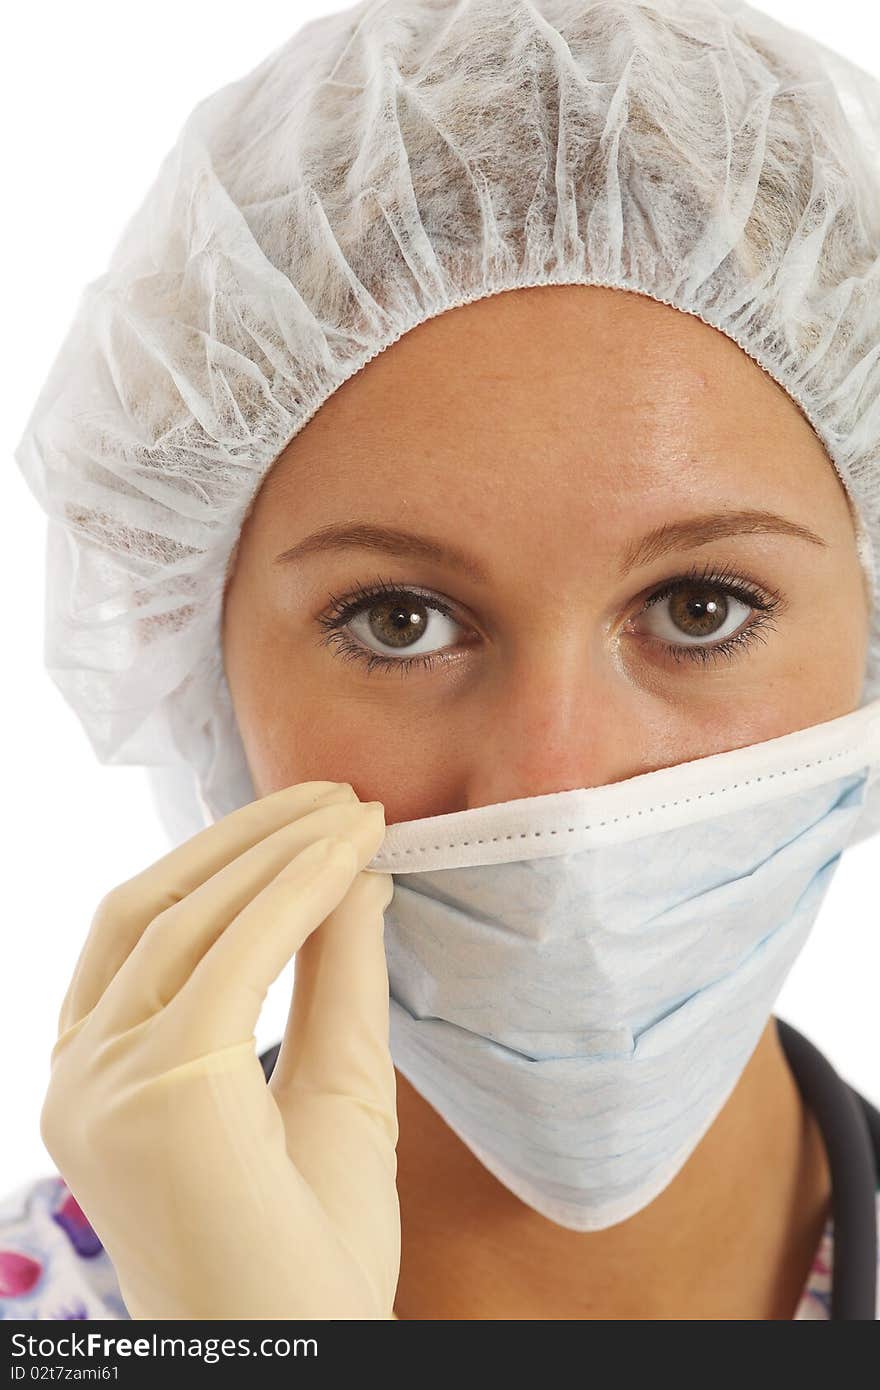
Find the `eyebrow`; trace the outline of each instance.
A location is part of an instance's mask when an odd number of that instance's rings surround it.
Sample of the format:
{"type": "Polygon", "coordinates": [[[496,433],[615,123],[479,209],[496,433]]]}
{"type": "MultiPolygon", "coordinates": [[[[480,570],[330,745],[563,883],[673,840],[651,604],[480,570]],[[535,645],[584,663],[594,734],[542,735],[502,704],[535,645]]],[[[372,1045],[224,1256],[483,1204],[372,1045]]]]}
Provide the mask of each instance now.
{"type": "Polygon", "coordinates": [[[625,552],[621,564],[621,574],[625,575],[638,566],[645,566],[670,550],[692,548],[729,536],[754,533],[776,533],[788,535],[824,547],[828,542],[807,527],[769,511],[757,509],[745,509],[699,516],[685,521],[664,524],[650,531],[625,552]]]}
{"type": "MultiPolygon", "coordinates": [[[[402,557],[432,561],[457,569],[476,583],[489,584],[489,573],[475,558],[454,544],[380,525],[359,523],[326,526],[275,556],[275,564],[292,563],[310,555],[356,548],[402,557]]],[[[767,532],[784,534],[825,547],[827,542],[807,527],[769,511],[748,509],[700,516],[684,521],[664,524],[650,531],[625,552],[621,564],[620,573],[623,577],[633,569],[650,563],[670,550],[693,548],[732,535],[767,532]]]]}
{"type": "Polygon", "coordinates": [[[355,548],[380,552],[397,556],[433,561],[456,568],[479,584],[489,583],[489,574],[476,559],[453,544],[384,526],[363,523],[351,525],[329,525],[312,534],[275,557],[275,563],[283,564],[298,560],[311,554],[355,548]]]}

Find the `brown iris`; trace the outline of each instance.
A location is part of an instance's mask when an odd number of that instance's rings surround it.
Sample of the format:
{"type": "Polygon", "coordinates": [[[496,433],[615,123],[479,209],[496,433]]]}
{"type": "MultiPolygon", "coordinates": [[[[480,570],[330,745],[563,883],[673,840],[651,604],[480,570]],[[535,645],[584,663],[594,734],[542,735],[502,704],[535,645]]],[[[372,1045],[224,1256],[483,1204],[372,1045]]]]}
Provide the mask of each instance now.
{"type": "Polygon", "coordinates": [[[727,599],[719,589],[703,585],[694,584],[679,588],[669,599],[669,613],[674,623],[686,635],[695,637],[710,635],[724,625],[728,611],[727,599]]]}
{"type": "Polygon", "coordinates": [[[399,599],[381,601],[373,605],[369,611],[369,626],[372,633],[382,642],[389,646],[404,647],[417,640],[425,631],[429,606],[411,597],[403,601],[399,599]]]}

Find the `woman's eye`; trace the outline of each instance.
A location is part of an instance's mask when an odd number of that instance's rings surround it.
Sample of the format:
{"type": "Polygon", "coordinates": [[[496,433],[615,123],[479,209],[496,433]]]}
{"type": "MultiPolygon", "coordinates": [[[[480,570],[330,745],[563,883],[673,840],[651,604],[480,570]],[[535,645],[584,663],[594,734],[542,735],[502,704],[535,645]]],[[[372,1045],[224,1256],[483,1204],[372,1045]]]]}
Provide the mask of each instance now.
{"type": "Polygon", "coordinates": [[[641,625],[638,630],[678,646],[698,646],[725,641],[741,628],[755,608],[755,602],[747,603],[719,584],[702,584],[685,581],[652,596],[638,615],[641,625]]]}
{"type": "Polygon", "coordinates": [[[413,594],[404,593],[398,598],[382,599],[359,612],[346,623],[348,631],[370,649],[386,656],[397,652],[406,657],[422,655],[455,644],[456,631],[460,626],[442,610],[426,599],[413,594]]]}
{"type": "Polygon", "coordinates": [[[401,674],[418,664],[429,669],[444,650],[455,645],[465,628],[454,619],[451,609],[438,597],[418,594],[383,582],[374,589],[361,589],[348,600],[334,600],[334,610],[317,621],[328,631],[326,641],[335,643],[344,657],[364,662],[369,669],[378,666],[396,669],[401,674]]]}

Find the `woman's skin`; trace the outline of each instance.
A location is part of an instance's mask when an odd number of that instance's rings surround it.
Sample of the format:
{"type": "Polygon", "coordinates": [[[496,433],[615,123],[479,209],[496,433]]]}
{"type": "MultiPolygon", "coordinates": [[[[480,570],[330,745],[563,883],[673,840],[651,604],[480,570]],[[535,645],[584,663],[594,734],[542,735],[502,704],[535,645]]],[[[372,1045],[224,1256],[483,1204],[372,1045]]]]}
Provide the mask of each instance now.
{"type": "MultiPolygon", "coordinates": [[[[445,313],[412,330],[336,391],[285,450],[258,493],[230,565],[222,634],[227,677],[258,797],[309,778],[350,782],[360,799],[382,801],[387,824],[556,791],[604,784],[773,737],[847,713],[859,705],[867,655],[868,596],[845,494],[822,445],[795,403],[734,342],[698,319],[638,294],[598,287],[554,286],[506,292],[445,313]],[[399,662],[411,651],[439,653],[433,666],[374,668],[345,655],[318,620],[357,588],[379,582],[422,594],[400,611],[400,597],[377,595],[346,630],[352,648],[399,662]],[[394,528],[456,549],[473,562],[348,545],[277,558],[326,527],[394,528]],[[721,512],[735,533],[676,540],[664,551],[647,534],[721,512]],[[764,617],[753,637],[715,660],[691,659],[695,644],[705,651],[764,617]],[[785,517],[795,534],[764,529],[735,515],[758,508],[785,517]],[[705,572],[747,586],[745,600],[702,578],[705,572]],[[644,606],[666,583],[685,576],[677,594],[644,606]],[[425,592],[446,602],[451,618],[425,605],[425,592]],[[748,595],[775,605],[763,613],[748,595]]],[[[398,1172],[403,1248],[396,1312],[406,1319],[791,1319],[829,1210],[830,1177],[819,1131],[801,1103],[771,1018],[730,1099],[678,1175],[653,1202],[625,1222],[598,1232],[570,1232],[528,1207],[491,1176],[398,1071],[398,1172]]]]}

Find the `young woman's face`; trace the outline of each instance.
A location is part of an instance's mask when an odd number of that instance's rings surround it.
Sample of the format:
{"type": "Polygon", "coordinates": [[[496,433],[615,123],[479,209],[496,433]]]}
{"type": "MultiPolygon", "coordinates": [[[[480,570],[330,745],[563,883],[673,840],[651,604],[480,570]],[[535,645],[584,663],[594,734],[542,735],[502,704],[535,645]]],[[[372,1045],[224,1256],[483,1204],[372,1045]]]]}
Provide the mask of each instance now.
{"type": "Polygon", "coordinates": [[[226,594],[223,639],[227,677],[257,796],[313,778],[351,783],[359,798],[383,802],[387,824],[523,797],[607,783],[769,738],[847,713],[859,705],[867,652],[869,605],[845,494],[818,439],[791,399],[734,343],[698,319],[637,294],[596,287],[554,287],[506,292],[420,324],[343,385],[285,450],[266,480],[243,529],[226,594]]]}

